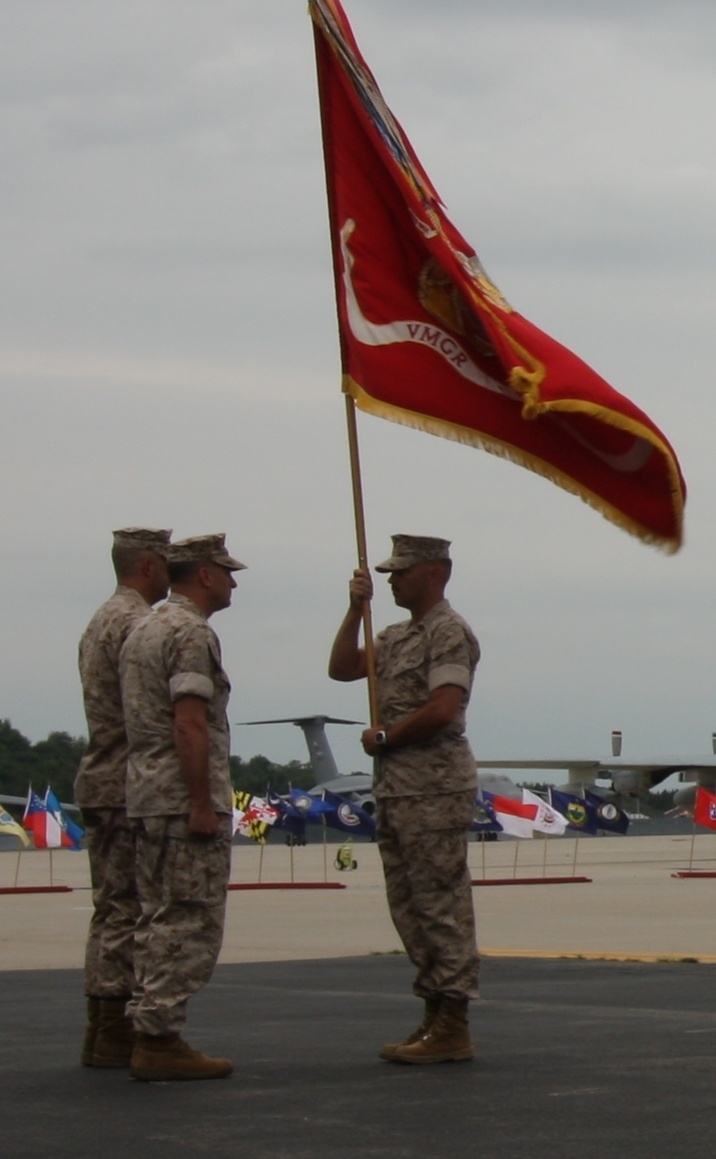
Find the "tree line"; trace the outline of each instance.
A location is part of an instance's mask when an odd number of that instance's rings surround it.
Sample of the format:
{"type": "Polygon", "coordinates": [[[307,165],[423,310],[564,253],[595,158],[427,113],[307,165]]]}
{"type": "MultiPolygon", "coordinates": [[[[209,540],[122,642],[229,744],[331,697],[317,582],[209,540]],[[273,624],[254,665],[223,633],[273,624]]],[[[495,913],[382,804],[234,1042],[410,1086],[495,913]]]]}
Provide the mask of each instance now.
{"type": "MultiPolygon", "coordinates": [[[[48,783],[63,802],[74,802],[74,781],[79,763],[88,743],[85,738],[72,736],[65,732],[51,732],[46,739],[33,744],[6,719],[0,719],[0,795],[26,796],[28,783],[42,796],[48,783]]],[[[278,793],[286,793],[291,787],[309,789],[316,783],[311,764],[294,760],[286,764],[276,764],[263,755],[256,755],[247,760],[239,756],[230,756],[230,775],[235,788],[263,796],[268,788],[278,793]]],[[[652,790],[638,801],[630,811],[643,811],[657,817],[673,807],[673,790],[652,790]]],[[[549,786],[544,782],[525,786],[536,792],[546,792],[549,786]]]]}
{"type": "MultiPolygon", "coordinates": [[[[25,796],[29,783],[42,797],[48,784],[62,801],[72,803],[74,799],[74,781],[81,758],[87,746],[86,738],[72,736],[64,731],[51,732],[45,740],[33,743],[14,727],[8,719],[0,719],[0,795],[25,796]]],[[[230,774],[235,788],[262,796],[268,787],[279,793],[285,793],[292,787],[307,789],[315,785],[315,777],[309,763],[303,763],[295,760],[283,765],[272,762],[263,755],[257,755],[246,761],[239,756],[230,756],[230,774]]]]}

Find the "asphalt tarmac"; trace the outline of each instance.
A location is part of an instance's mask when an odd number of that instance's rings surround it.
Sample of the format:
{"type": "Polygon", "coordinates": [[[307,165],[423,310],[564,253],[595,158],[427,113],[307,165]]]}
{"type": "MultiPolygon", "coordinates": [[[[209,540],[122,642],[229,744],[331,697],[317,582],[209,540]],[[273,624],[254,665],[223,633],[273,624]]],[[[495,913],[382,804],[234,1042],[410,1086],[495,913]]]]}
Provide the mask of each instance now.
{"type": "Polygon", "coordinates": [[[379,1045],[414,1028],[420,1008],[410,993],[411,968],[404,955],[378,954],[362,957],[219,965],[211,984],[192,1000],[186,1038],[195,1046],[233,1059],[236,1071],[227,1079],[208,1082],[147,1084],[130,1080],[127,1072],[80,1068],[78,1057],[84,1019],[81,972],[74,970],[11,970],[1,973],[2,1031],[0,1038],[0,1154],[6,1159],[30,1155],[82,1159],[182,1159],[186,1156],[235,1156],[239,1159],[475,1159],[600,1159],[625,1155],[633,1159],[706,1159],[714,1149],[711,1121],[716,1101],[716,966],[690,962],[633,962],[489,958],[484,962],[480,1001],[473,1006],[472,1025],[476,1061],[411,1068],[378,1061],[379,1045]]]}

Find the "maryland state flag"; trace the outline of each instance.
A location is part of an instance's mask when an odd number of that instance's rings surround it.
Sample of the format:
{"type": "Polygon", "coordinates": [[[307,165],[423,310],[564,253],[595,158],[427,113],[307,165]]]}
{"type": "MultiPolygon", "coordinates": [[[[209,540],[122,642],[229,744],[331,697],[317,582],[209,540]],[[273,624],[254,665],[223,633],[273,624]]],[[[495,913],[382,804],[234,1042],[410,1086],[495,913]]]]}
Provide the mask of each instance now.
{"type": "Polygon", "coordinates": [[[671,552],[681,544],[685,486],[673,449],[649,418],[577,357],[514,311],[488,276],[472,248],[447,218],[438,196],[361,55],[339,0],[308,0],[314,28],[343,370],[343,388],[363,411],[482,448],[515,461],[576,494],[626,530],[671,552]]]}
{"type": "Polygon", "coordinates": [[[265,844],[267,840],[267,835],[271,827],[279,818],[279,812],[264,800],[244,791],[234,790],[233,795],[233,833],[248,837],[260,844],[265,844]]]}

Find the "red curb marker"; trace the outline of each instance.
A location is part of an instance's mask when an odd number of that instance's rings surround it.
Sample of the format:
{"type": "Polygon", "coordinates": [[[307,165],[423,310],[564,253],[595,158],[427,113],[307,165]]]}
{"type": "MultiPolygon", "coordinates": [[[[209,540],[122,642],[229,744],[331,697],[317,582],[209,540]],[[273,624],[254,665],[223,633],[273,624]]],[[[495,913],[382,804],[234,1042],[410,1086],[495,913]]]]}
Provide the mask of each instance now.
{"type": "Polygon", "coordinates": [[[671,874],[672,878],[712,878],[716,877],[716,871],[678,871],[671,874]]]}
{"type": "Polygon", "coordinates": [[[227,890],[253,890],[272,889],[276,890],[293,889],[346,889],[345,885],[341,883],[305,882],[301,883],[287,882],[272,882],[268,883],[232,883],[228,885],[227,890]]]}
{"type": "Polygon", "coordinates": [[[0,887],[0,894],[21,894],[44,893],[73,892],[72,887],[64,885],[58,886],[36,886],[14,887],[0,887]]]}
{"type": "Polygon", "coordinates": [[[583,876],[559,877],[541,877],[519,878],[493,879],[473,879],[471,885],[476,886],[528,885],[558,884],[579,883],[591,883],[593,879],[583,876]]]}

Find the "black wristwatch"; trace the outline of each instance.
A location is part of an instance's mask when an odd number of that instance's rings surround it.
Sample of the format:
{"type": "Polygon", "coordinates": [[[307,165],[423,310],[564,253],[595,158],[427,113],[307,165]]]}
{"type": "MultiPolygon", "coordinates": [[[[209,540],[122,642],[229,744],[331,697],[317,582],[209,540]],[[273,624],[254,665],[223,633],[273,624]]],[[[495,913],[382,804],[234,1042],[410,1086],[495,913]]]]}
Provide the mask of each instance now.
{"type": "Polygon", "coordinates": [[[385,730],[378,730],[374,736],[374,744],[381,748],[387,749],[388,743],[387,734],[385,730]]]}

